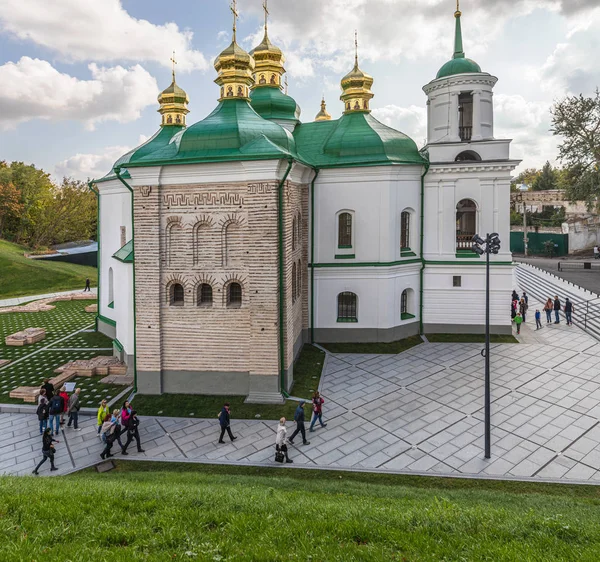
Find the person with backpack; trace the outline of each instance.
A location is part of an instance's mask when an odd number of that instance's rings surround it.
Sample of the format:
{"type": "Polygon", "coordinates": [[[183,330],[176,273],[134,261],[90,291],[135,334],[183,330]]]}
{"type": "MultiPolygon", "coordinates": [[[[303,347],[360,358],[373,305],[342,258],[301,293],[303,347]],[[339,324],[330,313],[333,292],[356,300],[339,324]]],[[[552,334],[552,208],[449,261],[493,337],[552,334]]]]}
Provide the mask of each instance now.
{"type": "Polygon", "coordinates": [[[54,429],[55,435],[59,435],[61,414],[63,413],[64,409],[64,400],[60,394],[58,394],[53,396],[49,403],[49,410],[50,420],[49,425],[51,429],[54,429]]]}
{"type": "Polygon", "coordinates": [[[54,465],[54,459],[55,449],[51,443],[59,443],[59,441],[52,438],[52,429],[48,427],[44,431],[42,439],[42,451],[43,457],[42,459],[35,468],[32,473],[37,476],[39,473],[38,471],[42,464],[44,464],[49,458],[51,465],[51,471],[55,471],[59,469],[54,465]]]}
{"type": "Polygon", "coordinates": [[[98,409],[97,416],[98,434],[101,434],[103,424],[107,417],[110,418],[110,414],[106,399],[103,399],[98,409]]]}
{"type": "Polygon", "coordinates": [[[126,451],[129,445],[133,440],[135,438],[137,445],[137,451],[140,453],[146,452],[141,448],[141,445],[138,427],[139,425],[139,421],[135,410],[131,410],[131,413],[127,420],[126,428],[127,432],[127,440],[124,447],[122,447],[122,454],[127,455],[128,453],[126,451]]]}
{"type": "Polygon", "coordinates": [[[328,425],[322,421],[322,407],[324,400],[320,395],[317,390],[313,395],[312,402],[313,414],[311,422],[309,431],[312,432],[314,431],[314,426],[318,418],[320,423],[321,427],[325,428],[328,425]]]}
{"type": "Polygon", "coordinates": [[[226,430],[229,437],[232,442],[238,437],[233,436],[230,427],[230,407],[229,403],[225,403],[221,411],[218,416],[221,429],[221,431],[218,443],[224,444],[223,438],[226,430]]]}
{"type": "MultiPolygon", "coordinates": [[[[283,453],[286,463],[293,463],[293,461],[289,458],[288,453],[287,442],[287,429],[285,425],[286,421],[286,417],[282,417],[279,421],[276,436],[276,461],[277,459],[277,453],[283,453]]],[[[278,462],[282,462],[281,458],[278,462]]]]}
{"type": "Polygon", "coordinates": [[[77,388],[74,392],[69,399],[68,410],[69,416],[69,420],[67,426],[71,427],[72,422],[75,431],[79,431],[82,429],[78,427],[78,413],[81,406],[79,396],[82,388],[77,388]]]}
{"type": "Polygon", "coordinates": [[[572,302],[568,299],[570,298],[566,298],[565,301],[564,310],[567,323],[568,326],[572,326],[572,313],[574,312],[574,308],[572,302]]]}
{"type": "MultiPolygon", "coordinates": [[[[104,444],[105,442],[105,447],[100,456],[103,459],[112,457],[111,450],[115,440],[119,437],[118,430],[118,419],[114,414],[113,416],[107,415],[101,427],[101,438],[104,444]]],[[[118,409],[114,411],[118,416],[118,409]]]]}
{"type": "Polygon", "coordinates": [[[38,398],[38,406],[36,412],[39,422],[40,435],[43,435],[48,426],[49,410],[49,403],[46,397],[46,391],[42,388],[40,391],[38,398]]]}
{"type": "Polygon", "coordinates": [[[46,378],[45,378],[42,385],[41,386],[46,392],[46,397],[48,401],[52,401],[51,400],[54,395],[54,390],[55,392],[54,386],[50,381],[50,379],[46,378]]]}
{"type": "Polygon", "coordinates": [[[288,442],[293,445],[294,443],[294,439],[298,433],[301,433],[303,441],[303,445],[308,445],[311,443],[306,440],[305,421],[305,417],[304,410],[305,400],[300,400],[299,404],[295,411],[294,417],[294,421],[296,421],[297,426],[294,432],[288,442]]]}
{"type": "Polygon", "coordinates": [[[554,312],[555,314],[555,320],[554,324],[558,324],[560,323],[560,319],[559,315],[561,308],[561,304],[559,299],[557,295],[555,295],[555,299],[553,305],[554,312]]]}
{"type": "Polygon", "coordinates": [[[522,298],[519,304],[519,312],[522,318],[522,321],[525,322],[526,320],[526,314],[528,309],[528,305],[524,298],[522,298]]]}
{"type": "Polygon", "coordinates": [[[61,413],[60,420],[60,425],[63,425],[65,422],[65,414],[68,412],[69,395],[66,389],[66,385],[63,385],[60,390],[59,394],[63,399],[64,404],[63,409],[61,413]]]}

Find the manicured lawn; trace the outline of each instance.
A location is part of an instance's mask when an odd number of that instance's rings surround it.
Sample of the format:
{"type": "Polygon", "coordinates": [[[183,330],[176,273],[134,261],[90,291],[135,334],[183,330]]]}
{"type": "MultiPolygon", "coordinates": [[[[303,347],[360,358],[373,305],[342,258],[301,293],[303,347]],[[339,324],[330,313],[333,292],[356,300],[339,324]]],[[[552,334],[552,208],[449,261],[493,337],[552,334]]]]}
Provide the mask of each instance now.
{"type": "Polygon", "coordinates": [[[429,561],[508,562],[551,561],[596,562],[600,557],[600,494],[597,487],[557,486],[364,474],[211,466],[155,465],[118,461],[116,471],[103,474],[88,472],[53,479],[0,477],[0,559],[7,562],[27,560],[100,560],[155,561],[174,560],[223,561],[385,561],[412,562],[429,561]]]}
{"type": "MultiPolygon", "coordinates": [[[[276,420],[283,416],[289,419],[293,419],[293,413],[297,406],[297,401],[287,399],[283,405],[244,404],[244,396],[228,396],[173,394],[164,394],[159,396],[143,395],[136,395],[132,404],[141,415],[155,415],[206,418],[216,418],[225,401],[230,403],[232,418],[237,419],[253,419],[258,416],[263,419],[276,420]]],[[[291,395],[310,401],[312,394],[318,387],[320,380],[325,354],[315,346],[305,345],[294,368],[294,376],[295,380],[291,395]]],[[[310,407],[305,406],[306,419],[310,418],[310,407]]]]}
{"type": "Polygon", "coordinates": [[[321,343],[320,345],[332,353],[346,353],[369,354],[397,354],[401,352],[423,343],[422,339],[417,335],[393,342],[385,343],[321,343]]]}
{"type": "MultiPolygon", "coordinates": [[[[469,343],[485,343],[485,334],[426,334],[426,338],[431,342],[446,342],[469,343]]],[[[514,336],[506,334],[490,334],[490,343],[519,343],[517,339],[514,336]]]]}
{"type": "Polygon", "coordinates": [[[92,286],[96,286],[97,278],[97,268],[61,262],[54,262],[43,260],[34,260],[25,258],[23,254],[26,248],[0,239],[0,299],[57,292],[84,288],[86,278],[90,279],[92,286]]]}

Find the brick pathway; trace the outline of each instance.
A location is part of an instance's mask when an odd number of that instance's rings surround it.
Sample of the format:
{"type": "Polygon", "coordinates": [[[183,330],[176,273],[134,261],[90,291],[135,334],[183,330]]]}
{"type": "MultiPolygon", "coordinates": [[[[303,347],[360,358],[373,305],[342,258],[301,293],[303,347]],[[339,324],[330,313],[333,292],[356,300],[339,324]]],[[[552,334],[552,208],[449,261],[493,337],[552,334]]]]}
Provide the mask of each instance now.
{"type": "MultiPolygon", "coordinates": [[[[480,344],[425,343],[398,355],[329,354],[320,386],[326,401],[324,415],[329,426],[309,434],[311,445],[290,447],[295,466],[487,477],[550,479],[596,482],[600,480],[600,343],[575,327],[551,324],[536,332],[532,325],[533,314],[521,332],[521,345],[501,344],[492,345],[492,460],[483,459],[483,362],[480,344]]],[[[145,454],[138,454],[133,446],[129,458],[236,464],[273,465],[276,421],[232,420],[236,443],[217,444],[218,420],[158,417],[142,418],[141,433],[145,454]]],[[[31,414],[0,414],[0,473],[29,474],[40,457],[40,439],[37,419],[31,414]]],[[[66,430],[60,438],[56,460],[60,474],[97,463],[102,446],[96,434],[95,418],[82,418],[82,432],[66,430]]],[[[48,475],[48,462],[40,472],[48,475]]]]}

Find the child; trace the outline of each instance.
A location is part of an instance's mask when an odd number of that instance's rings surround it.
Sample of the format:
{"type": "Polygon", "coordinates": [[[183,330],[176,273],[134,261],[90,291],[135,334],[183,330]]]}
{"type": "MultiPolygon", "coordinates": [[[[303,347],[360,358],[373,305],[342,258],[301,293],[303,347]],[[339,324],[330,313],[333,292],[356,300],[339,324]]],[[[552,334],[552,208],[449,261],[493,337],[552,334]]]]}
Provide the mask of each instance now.
{"type": "Polygon", "coordinates": [[[522,314],[518,313],[517,314],[513,320],[513,321],[516,325],[517,329],[517,334],[520,334],[520,330],[521,324],[523,320],[521,315],[522,314]]]}
{"type": "Polygon", "coordinates": [[[542,328],[541,318],[541,314],[539,310],[537,308],[535,314],[536,326],[536,330],[542,328]]]}

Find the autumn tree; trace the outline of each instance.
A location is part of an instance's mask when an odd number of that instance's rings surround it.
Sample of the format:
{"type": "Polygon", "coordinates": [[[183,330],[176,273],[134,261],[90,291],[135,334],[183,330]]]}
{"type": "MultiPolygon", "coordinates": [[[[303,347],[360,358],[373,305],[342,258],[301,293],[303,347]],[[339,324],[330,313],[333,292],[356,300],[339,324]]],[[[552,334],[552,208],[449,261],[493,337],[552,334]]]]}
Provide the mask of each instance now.
{"type": "Polygon", "coordinates": [[[7,182],[5,183],[0,183],[0,238],[3,237],[5,223],[12,221],[14,223],[18,222],[19,217],[23,210],[24,206],[21,200],[21,193],[12,182],[7,182]]]}

